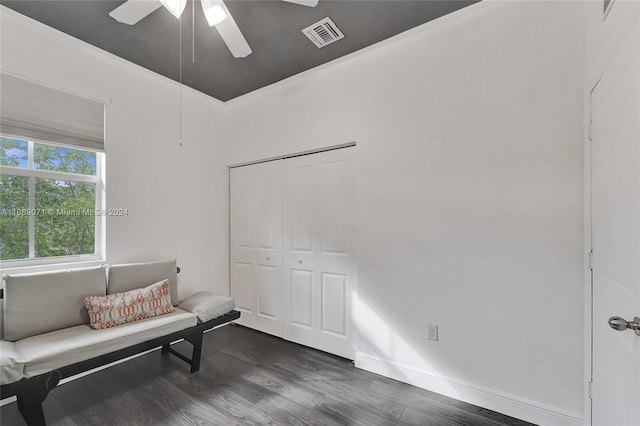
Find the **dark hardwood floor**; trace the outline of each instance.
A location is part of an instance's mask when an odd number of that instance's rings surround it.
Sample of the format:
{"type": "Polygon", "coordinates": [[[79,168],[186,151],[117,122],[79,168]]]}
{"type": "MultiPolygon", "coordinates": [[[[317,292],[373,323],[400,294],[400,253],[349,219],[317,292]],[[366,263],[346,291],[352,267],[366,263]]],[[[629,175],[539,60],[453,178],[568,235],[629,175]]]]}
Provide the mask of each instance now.
{"type": "MultiPolygon", "coordinates": [[[[48,425],[172,425],[367,425],[462,425],[477,426],[524,425],[528,423],[477,407],[355,368],[350,361],[298,345],[238,325],[229,325],[205,334],[202,364],[199,372],[191,375],[187,365],[175,357],[156,351],[60,386],[53,390],[43,404],[48,425]]],[[[0,408],[1,426],[25,425],[13,403],[0,408]]],[[[191,346],[184,342],[175,346],[186,348],[191,346]]]]}

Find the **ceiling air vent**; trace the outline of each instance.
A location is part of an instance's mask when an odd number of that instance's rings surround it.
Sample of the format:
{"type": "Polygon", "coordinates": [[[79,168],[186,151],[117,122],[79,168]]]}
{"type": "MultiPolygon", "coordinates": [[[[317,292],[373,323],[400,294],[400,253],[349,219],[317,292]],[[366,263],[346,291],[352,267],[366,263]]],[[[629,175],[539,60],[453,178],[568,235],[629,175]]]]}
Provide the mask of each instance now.
{"type": "Polygon", "coordinates": [[[338,28],[334,22],[328,17],[327,17],[302,30],[302,32],[319,48],[321,48],[346,37],[338,28]]]}

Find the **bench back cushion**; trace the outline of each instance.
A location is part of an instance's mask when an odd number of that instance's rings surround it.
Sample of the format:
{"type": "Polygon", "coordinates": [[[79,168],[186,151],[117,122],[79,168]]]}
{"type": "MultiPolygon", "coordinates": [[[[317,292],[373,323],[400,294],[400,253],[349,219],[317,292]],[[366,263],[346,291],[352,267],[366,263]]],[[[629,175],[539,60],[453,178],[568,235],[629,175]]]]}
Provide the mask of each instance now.
{"type": "Polygon", "coordinates": [[[89,323],[88,313],[84,304],[84,298],[88,296],[105,295],[106,291],[105,271],[103,266],[41,273],[14,275],[5,275],[6,284],[4,338],[8,341],[16,341],[29,337],[65,328],[89,323]]]}
{"type": "Polygon", "coordinates": [[[109,265],[107,294],[111,294],[125,292],[136,289],[142,288],[166,279],[170,280],[170,289],[172,305],[177,307],[178,301],[177,272],[177,261],[175,259],[168,261],[161,261],[129,264],[113,265],[109,265]]]}

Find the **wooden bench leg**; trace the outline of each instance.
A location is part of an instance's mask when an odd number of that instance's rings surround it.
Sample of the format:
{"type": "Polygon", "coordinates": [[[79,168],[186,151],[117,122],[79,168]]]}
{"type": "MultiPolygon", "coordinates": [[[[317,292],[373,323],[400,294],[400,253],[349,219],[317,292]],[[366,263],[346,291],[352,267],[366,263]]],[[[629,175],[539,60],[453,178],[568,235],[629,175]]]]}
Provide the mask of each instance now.
{"type": "Polygon", "coordinates": [[[198,371],[200,367],[201,354],[202,350],[203,332],[198,332],[194,337],[192,342],[193,346],[193,350],[191,364],[191,373],[194,373],[198,371]]]}
{"type": "Polygon", "coordinates": [[[59,383],[60,379],[59,374],[55,371],[53,371],[45,377],[41,377],[30,384],[30,386],[22,392],[16,395],[18,408],[21,414],[28,426],[45,426],[46,422],[42,406],[42,403],[46,398],[51,390],[59,383]]]}
{"type": "Polygon", "coordinates": [[[198,331],[191,335],[183,337],[185,340],[189,342],[193,345],[193,350],[191,359],[183,355],[179,352],[172,349],[170,344],[163,345],[161,350],[161,354],[170,353],[174,355],[184,361],[190,364],[191,368],[191,373],[197,372],[200,367],[201,354],[202,350],[203,335],[203,331],[198,331]]]}
{"type": "Polygon", "coordinates": [[[35,394],[30,393],[28,394],[17,395],[17,402],[18,408],[23,418],[28,426],[45,426],[46,424],[42,403],[44,399],[35,394]]]}

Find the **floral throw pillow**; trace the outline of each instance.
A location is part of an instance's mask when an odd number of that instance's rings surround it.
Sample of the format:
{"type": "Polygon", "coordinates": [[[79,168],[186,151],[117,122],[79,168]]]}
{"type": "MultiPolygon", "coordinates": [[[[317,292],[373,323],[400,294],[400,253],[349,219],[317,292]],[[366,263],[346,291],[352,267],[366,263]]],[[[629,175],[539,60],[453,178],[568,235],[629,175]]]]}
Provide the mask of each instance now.
{"type": "Polygon", "coordinates": [[[166,279],[143,288],[102,296],[88,296],[83,300],[89,314],[91,327],[95,329],[103,329],[160,315],[171,313],[173,309],[170,296],[170,281],[166,279]]]}

